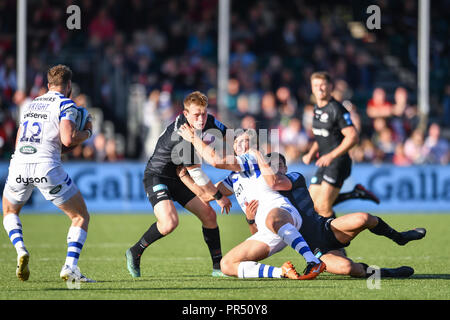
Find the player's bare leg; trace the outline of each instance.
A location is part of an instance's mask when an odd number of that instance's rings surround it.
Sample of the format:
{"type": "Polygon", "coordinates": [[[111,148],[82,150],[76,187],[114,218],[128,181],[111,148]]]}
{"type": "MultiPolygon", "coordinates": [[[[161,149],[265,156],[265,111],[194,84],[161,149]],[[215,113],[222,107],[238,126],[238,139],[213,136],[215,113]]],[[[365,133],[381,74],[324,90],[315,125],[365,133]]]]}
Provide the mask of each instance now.
{"type": "Polygon", "coordinates": [[[335,219],[331,222],[331,227],[338,241],[342,243],[350,242],[357,234],[366,229],[369,229],[373,234],[385,236],[400,245],[404,245],[410,241],[415,240],[420,240],[425,236],[426,232],[425,228],[418,228],[403,232],[398,232],[387,224],[379,217],[367,213],[360,212],[356,213],[353,213],[342,216],[335,219]]]}
{"type": "Polygon", "coordinates": [[[69,229],[67,239],[68,248],[67,253],[66,260],[60,274],[61,278],[66,281],[95,282],[95,281],[82,275],[78,267],[78,260],[82,249],[86,240],[90,217],[84,200],[79,190],[76,194],[66,201],[58,206],[72,221],[71,227],[69,229]]]}
{"type": "Polygon", "coordinates": [[[354,277],[362,277],[360,278],[366,277],[366,268],[364,264],[360,263],[356,263],[347,257],[343,255],[342,251],[336,250],[332,250],[321,256],[321,260],[326,263],[326,270],[327,272],[339,275],[348,275],[354,277]]]}
{"type": "Polygon", "coordinates": [[[133,277],[141,277],[140,268],[140,260],[143,253],[149,245],[172,232],[178,225],[179,219],[175,206],[172,200],[161,200],[154,207],[154,211],[157,221],[150,226],[150,227],[136,243],[126,251],[127,269],[133,277]]]}
{"type": "Polygon", "coordinates": [[[204,240],[207,245],[210,252],[211,257],[213,266],[212,276],[224,276],[220,269],[220,263],[222,256],[219,228],[217,224],[217,220],[215,212],[210,205],[203,202],[200,198],[196,196],[185,205],[185,208],[191,212],[198,217],[202,224],[202,232],[204,240]]]}
{"type": "Polygon", "coordinates": [[[304,280],[315,279],[325,268],[324,263],[314,256],[306,242],[298,230],[294,225],[294,219],[288,211],[280,208],[274,208],[267,215],[265,223],[268,229],[272,232],[279,235],[283,240],[287,244],[303,256],[307,264],[302,276],[298,279],[304,280]]]}
{"type": "Polygon", "coordinates": [[[367,213],[358,212],[356,213],[352,213],[341,216],[331,221],[331,228],[337,240],[342,243],[345,244],[349,242],[355,238],[360,232],[366,229],[370,229],[374,227],[378,224],[378,218],[367,213]]]}
{"type": "Polygon", "coordinates": [[[79,190],[75,195],[61,205],[58,205],[58,208],[62,210],[71,220],[72,222],[71,226],[80,228],[87,232],[90,218],[85,202],[79,190]]]}
{"type": "Polygon", "coordinates": [[[319,185],[313,185],[312,183],[309,189],[311,197],[313,201],[316,212],[320,215],[329,218],[333,216],[333,204],[338,196],[340,191],[340,189],[324,181],[319,185]]]}
{"type": "MultiPolygon", "coordinates": [[[[359,212],[342,216],[335,219],[331,222],[331,228],[337,240],[344,244],[348,243],[352,240],[362,231],[367,229],[376,234],[385,236],[400,244],[404,242],[406,243],[413,240],[419,240],[425,236],[426,230],[420,228],[400,233],[396,231],[389,226],[380,218],[367,213],[359,212]]],[[[344,256],[340,250],[332,250],[320,258],[326,263],[327,267],[326,271],[331,273],[349,275],[355,277],[366,277],[370,275],[367,272],[368,265],[364,263],[355,263],[350,259],[344,256]]],[[[403,266],[398,268],[381,268],[380,273],[381,277],[409,277],[415,272],[410,266],[403,266]]]]}
{"type": "MultiPolygon", "coordinates": [[[[326,263],[326,271],[333,274],[342,275],[348,275],[352,277],[363,278],[369,277],[372,273],[368,271],[368,265],[362,262],[358,263],[353,261],[347,257],[343,255],[342,251],[336,250],[332,250],[321,256],[321,260],[326,263]]],[[[414,269],[408,266],[402,266],[397,268],[380,268],[380,276],[383,278],[405,278],[410,276],[414,273],[414,269]]]]}
{"type": "Polygon", "coordinates": [[[16,250],[17,254],[17,262],[16,275],[20,280],[25,281],[29,279],[30,274],[29,265],[28,267],[29,259],[29,255],[28,251],[25,246],[23,238],[22,225],[19,216],[21,210],[24,204],[14,204],[9,201],[4,195],[2,200],[3,216],[3,224],[6,231],[10,239],[16,250]]]}
{"type": "Polygon", "coordinates": [[[270,249],[268,245],[260,241],[254,240],[246,240],[229,251],[223,258],[221,262],[221,268],[223,273],[228,276],[232,276],[242,278],[286,278],[298,280],[300,276],[296,271],[294,266],[290,262],[286,262],[280,267],[276,267],[263,264],[257,262],[269,257],[270,249]]]}
{"type": "MultiPolygon", "coordinates": [[[[262,260],[269,256],[270,249],[268,245],[262,242],[254,240],[246,240],[235,247],[228,252],[222,259],[220,264],[222,272],[228,276],[238,277],[239,264],[244,261],[250,261],[254,262],[262,260]]],[[[241,270],[243,271],[242,278],[246,278],[245,270],[241,270]]],[[[248,277],[251,275],[249,273],[248,277]]]]}

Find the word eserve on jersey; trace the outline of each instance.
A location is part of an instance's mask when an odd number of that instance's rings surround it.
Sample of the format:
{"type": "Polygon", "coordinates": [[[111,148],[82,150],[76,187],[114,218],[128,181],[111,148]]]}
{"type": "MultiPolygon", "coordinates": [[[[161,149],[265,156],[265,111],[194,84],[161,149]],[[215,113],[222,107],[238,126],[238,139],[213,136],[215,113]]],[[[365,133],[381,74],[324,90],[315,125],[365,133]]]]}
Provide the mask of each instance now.
{"type": "Polygon", "coordinates": [[[80,116],[79,111],[74,102],[70,99],[55,91],[49,91],[49,92],[33,100],[32,102],[25,106],[21,114],[21,119],[17,150],[19,151],[14,154],[14,161],[21,163],[28,163],[30,155],[33,155],[33,162],[37,163],[42,162],[60,162],[61,143],[59,132],[59,122],[63,119],[70,120],[75,123],[80,116]]]}

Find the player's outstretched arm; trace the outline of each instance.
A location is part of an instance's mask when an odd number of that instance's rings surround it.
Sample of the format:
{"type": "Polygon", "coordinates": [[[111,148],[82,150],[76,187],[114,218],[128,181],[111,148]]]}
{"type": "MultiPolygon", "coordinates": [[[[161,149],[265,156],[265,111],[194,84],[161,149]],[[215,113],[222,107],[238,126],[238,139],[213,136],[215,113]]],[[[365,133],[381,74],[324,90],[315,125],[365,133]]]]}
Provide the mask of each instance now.
{"type": "Polygon", "coordinates": [[[221,213],[225,212],[228,214],[232,205],[230,200],[212,183],[207,175],[202,170],[200,165],[193,165],[186,168],[195,184],[200,188],[202,193],[206,193],[208,196],[212,196],[216,201],[218,205],[222,208],[221,213]]]}
{"type": "Polygon", "coordinates": [[[269,163],[266,162],[261,152],[257,150],[252,149],[248,152],[253,155],[257,160],[258,165],[265,180],[269,187],[274,190],[281,191],[292,190],[292,182],[288,177],[283,174],[275,173],[269,163]]]}
{"type": "MultiPolygon", "coordinates": [[[[177,173],[181,181],[195,194],[206,203],[208,203],[215,200],[213,196],[203,191],[194,181],[190,175],[188,171],[184,166],[181,165],[177,167],[177,173]]],[[[224,186],[222,181],[219,182],[214,185],[223,195],[228,196],[234,194],[224,186]]]]}
{"type": "Polygon", "coordinates": [[[239,171],[241,170],[240,166],[234,156],[235,155],[225,155],[221,156],[217,154],[215,150],[204,142],[198,135],[196,135],[193,128],[186,124],[182,124],[178,130],[178,132],[183,139],[191,143],[199,154],[205,160],[211,165],[216,168],[229,170],[234,171],[239,171]]]}

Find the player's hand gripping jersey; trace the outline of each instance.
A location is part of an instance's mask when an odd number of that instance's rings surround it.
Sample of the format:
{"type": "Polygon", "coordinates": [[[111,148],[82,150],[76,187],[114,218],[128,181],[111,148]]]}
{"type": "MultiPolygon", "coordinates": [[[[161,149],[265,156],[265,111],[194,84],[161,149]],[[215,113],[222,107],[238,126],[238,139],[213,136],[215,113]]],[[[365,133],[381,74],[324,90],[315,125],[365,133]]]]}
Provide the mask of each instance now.
{"type": "MultiPolygon", "coordinates": [[[[178,179],[176,171],[176,167],[181,164],[187,166],[195,164],[201,164],[201,159],[197,156],[194,148],[192,144],[184,140],[177,132],[181,125],[187,122],[186,117],[182,114],[180,114],[173,123],[170,124],[160,136],[157,143],[153,154],[148,161],[145,171],[145,175],[149,174],[167,178],[178,179]],[[190,150],[188,155],[182,153],[186,150],[190,150]]],[[[207,142],[211,142],[219,136],[224,137],[227,129],[222,123],[215,119],[212,115],[208,114],[206,125],[202,131],[202,138],[207,142]]]]}
{"type": "Polygon", "coordinates": [[[15,163],[61,163],[61,149],[62,145],[60,135],[60,121],[65,120],[75,121],[77,114],[76,106],[74,102],[60,93],[54,91],[50,91],[45,94],[36,98],[21,110],[20,125],[15,152],[12,158],[15,163]]]}
{"type": "Polygon", "coordinates": [[[291,205],[287,199],[278,192],[269,187],[265,181],[261,173],[255,157],[249,153],[236,157],[241,167],[241,172],[232,172],[223,182],[226,187],[235,194],[237,200],[244,213],[246,210],[246,204],[253,200],[258,200],[259,202],[257,213],[269,210],[284,205],[291,205]]]}

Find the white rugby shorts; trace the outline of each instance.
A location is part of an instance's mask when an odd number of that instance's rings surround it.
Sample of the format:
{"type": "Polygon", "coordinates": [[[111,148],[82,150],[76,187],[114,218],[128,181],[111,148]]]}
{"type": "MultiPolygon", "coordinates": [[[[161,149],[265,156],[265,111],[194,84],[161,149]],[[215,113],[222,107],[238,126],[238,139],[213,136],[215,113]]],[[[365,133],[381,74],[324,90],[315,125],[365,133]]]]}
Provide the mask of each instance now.
{"type": "Polygon", "coordinates": [[[258,231],[246,240],[256,240],[264,243],[269,246],[270,250],[269,255],[270,256],[282,250],[286,245],[282,238],[277,234],[268,229],[266,225],[266,219],[268,214],[272,209],[276,208],[280,208],[290,213],[290,214],[294,221],[294,226],[298,229],[300,229],[302,223],[302,219],[299,213],[295,207],[287,200],[282,200],[275,203],[270,204],[272,205],[266,205],[258,208],[257,213],[255,217],[255,223],[257,227],[258,231]]]}
{"type": "Polygon", "coordinates": [[[50,163],[15,163],[11,162],[7,179],[3,194],[12,204],[24,204],[30,197],[34,188],[37,187],[46,200],[50,200],[57,206],[62,204],[68,200],[78,192],[78,188],[60,164],[50,163]]]}

